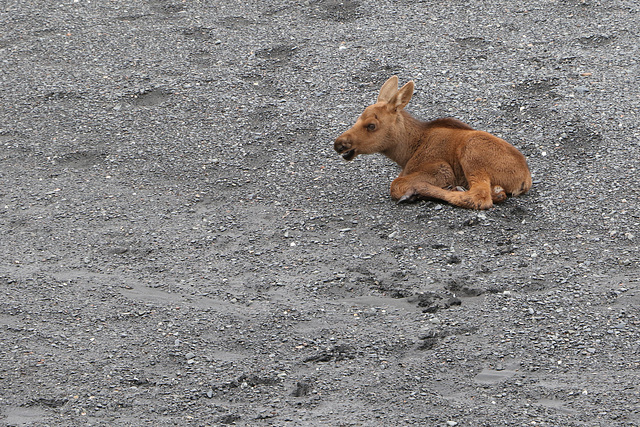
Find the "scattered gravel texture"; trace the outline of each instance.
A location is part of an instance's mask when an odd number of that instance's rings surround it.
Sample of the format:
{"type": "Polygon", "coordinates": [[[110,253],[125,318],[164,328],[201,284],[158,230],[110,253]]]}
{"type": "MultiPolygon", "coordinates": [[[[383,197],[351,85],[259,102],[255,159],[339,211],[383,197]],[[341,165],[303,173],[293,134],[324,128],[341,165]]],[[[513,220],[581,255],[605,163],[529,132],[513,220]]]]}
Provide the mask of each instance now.
{"type": "Polygon", "coordinates": [[[126,1],[5,1],[0,12],[0,360],[0,423],[11,426],[81,425],[223,425],[640,426],[640,240],[639,9],[638,2],[586,0],[523,2],[346,0],[210,2],[169,0],[126,1]],[[383,156],[367,156],[347,164],[332,149],[333,139],[348,128],[391,74],[416,82],[417,91],[407,109],[423,119],[452,116],[510,141],[527,156],[535,183],[530,193],[481,213],[433,202],[396,206],[389,198],[389,185],[399,169],[383,156]]]}

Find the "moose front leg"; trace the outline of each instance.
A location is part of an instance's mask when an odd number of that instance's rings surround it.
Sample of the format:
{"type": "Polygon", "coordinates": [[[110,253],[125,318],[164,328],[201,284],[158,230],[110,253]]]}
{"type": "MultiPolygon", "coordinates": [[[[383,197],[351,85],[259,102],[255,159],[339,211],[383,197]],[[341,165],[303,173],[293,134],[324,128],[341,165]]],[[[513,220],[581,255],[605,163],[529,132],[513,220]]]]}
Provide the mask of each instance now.
{"type": "Polygon", "coordinates": [[[478,179],[474,179],[469,183],[470,187],[468,191],[453,191],[434,185],[430,182],[421,174],[410,174],[412,175],[402,176],[397,178],[392,182],[391,189],[391,197],[400,203],[414,201],[418,199],[427,198],[442,200],[447,202],[453,205],[469,209],[488,209],[492,207],[494,200],[497,202],[503,200],[504,191],[498,186],[491,187],[489,179],[485,177],[478,179]]]}
{"type": "MultiPolygon", "coordinates": [[[[399,203],[412,202],[422,198],[436,198],[440,199],[446,190],[437,185],[435,185],[430,181],[431,176],[420,173],[397,177],[391,184],[391,197],[399,203]]],[[[446,186],[450,186],[450,184],[443,184],[446,186]]]]}
{"type": "Polygon", "coordinates": [[[411,165],[407,165],[412,169],[420,172],[401,173],[401,175],[392,182],[391,189],[391,197],[400,203],[407,202],[411,202],[423,197],[440,198],[433,194],[444,188],[453,188],[461,184],[456,178],[452,168],[449,164],[442,162],[436,162],[438,163],[411,165]]]}

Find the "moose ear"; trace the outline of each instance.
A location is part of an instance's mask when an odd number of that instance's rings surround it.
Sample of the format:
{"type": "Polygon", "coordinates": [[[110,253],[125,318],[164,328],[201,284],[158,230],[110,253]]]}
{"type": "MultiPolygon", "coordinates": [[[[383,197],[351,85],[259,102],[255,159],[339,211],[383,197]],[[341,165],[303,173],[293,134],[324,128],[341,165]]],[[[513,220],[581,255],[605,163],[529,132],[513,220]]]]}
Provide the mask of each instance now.
{"type": "Polygon", "coordinates": [[[415,82],[411,81],[407,83],[391,97],[388,101],[387,109],[392,112],[397,112],[403,109],[409,102],[413,94],[414,88],[414,83],[415,82]]]}
{"type": "Polygon", "coordinates": [[[387,80],[383,85],[380,90],[377,101],[379,102],[383,101],[388,102],[391,98],[398,90],[398,77],[394,75],[387,80]]]}

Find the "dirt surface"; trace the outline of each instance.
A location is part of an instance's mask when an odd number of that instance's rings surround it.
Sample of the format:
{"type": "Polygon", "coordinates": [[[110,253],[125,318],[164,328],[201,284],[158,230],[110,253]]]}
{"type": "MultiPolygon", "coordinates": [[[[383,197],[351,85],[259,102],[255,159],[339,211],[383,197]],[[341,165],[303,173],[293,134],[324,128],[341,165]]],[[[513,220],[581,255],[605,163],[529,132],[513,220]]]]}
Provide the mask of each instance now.
{"type": "Polygon", "coordinates": [[[0,423],[11,426],[80,425],[223,425],[640,426],[639,107],[639,3],[625,0],[540,1],[527,6],[508,1],[257,1],[4,1],[0,19],[0,423]],[[389,198],[389,185],[399,169],[383,156],[363,156],[347,164],[332,149],[332,143],[376,97],[380,85],[393,73],[403,82],[414,79],[417,90],[407,110],[426,120],[449,115],[506,139],[526,154],[535,182],[530,193],[481,213],[429,201],[397,206],[389,198]]]}

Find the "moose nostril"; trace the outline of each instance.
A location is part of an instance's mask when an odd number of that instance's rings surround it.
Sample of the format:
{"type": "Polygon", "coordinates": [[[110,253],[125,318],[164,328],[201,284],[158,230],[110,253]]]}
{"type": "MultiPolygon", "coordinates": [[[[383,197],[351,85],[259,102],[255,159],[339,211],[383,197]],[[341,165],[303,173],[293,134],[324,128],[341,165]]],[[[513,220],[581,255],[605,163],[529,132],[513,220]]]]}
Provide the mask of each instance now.
{"type": "Polygon", "coordinates": [[[337,139],[334,144],[334,147],[335,151],[340,152],[346,151],[350,148],[350,144],[345,140],[337,139]]]}

